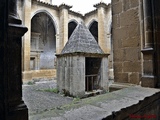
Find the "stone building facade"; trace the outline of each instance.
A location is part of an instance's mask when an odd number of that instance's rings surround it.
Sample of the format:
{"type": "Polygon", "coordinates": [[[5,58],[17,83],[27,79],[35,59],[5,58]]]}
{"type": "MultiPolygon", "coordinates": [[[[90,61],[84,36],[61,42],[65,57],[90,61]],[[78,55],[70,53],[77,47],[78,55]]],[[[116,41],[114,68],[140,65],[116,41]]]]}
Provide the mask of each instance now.
{"type": "Polygon", "coordinates": [[[113,28],[112,32],[113,40],[113,45],[114,67],[114,72],[115,80],[116,82],[125,83],[141,84],[142,86],[149,87],[158,87],[159,85],[159,69],[157,68],[159,64],[159,45],[157,33],[159,32],[158,25],[159,25],[157,21],[159,20],[158,15],[158,9],[156,5],[159,2],[153,2],[150,0],[112,0],[112,16],[113,14],[112,21],[113,21],[112,26],[113,28]]]}
{"type": "MultiPolygon", "coordinates": [[[[39,0],[28,0],[24,1],[18,1],[18,16],[22,21],[24,25],[28,28],[28,31],[23,38],[23,51],[22,56],[23,54],[22,64],[23,76],[23,80],[30,80],[34,78],[51,78],[56,76],[56,58],[55,54],[59,54],[62,50],[69,38],[71,34],[79,22],[83,21],[97,41],[100,46],[105,53],[111,54],[111,22],[112,22],[111,15],[111,6],[106,4],[102,2],[94,5],[96,9],[90,12],[83,15],[77,12],[70,10],[73,7],[65,4],[62,4],[59,6],[54,5],[54,0],[53,4],[48,0],[39,1],[39,0]]],[[[109,60],[110,71],[113,71],[112,58],[112,54],[109,60]]],[[[109,77],[113,79],[113,75],[109,77]]]]}
{"type": "Polygon", "coordinates": [[[139,12],[140,10],[140,5],[138,1],[134,0],[114,0],[112,1],[113,5],[112,11],[113,17],[113,43],[114,49],[113,47],[114,59],[115,77],[115,81],[118,82],[124,82],[128,83],[139,84],[140,81],[139,81],[142,76],[142,61],[143,57],[141,52],[140,52],[142,48],[142,43],[140,40],[142,35],[140,30],[141,30],[140,26],[141,22],[140,19],[141,13],[139,12]]]}

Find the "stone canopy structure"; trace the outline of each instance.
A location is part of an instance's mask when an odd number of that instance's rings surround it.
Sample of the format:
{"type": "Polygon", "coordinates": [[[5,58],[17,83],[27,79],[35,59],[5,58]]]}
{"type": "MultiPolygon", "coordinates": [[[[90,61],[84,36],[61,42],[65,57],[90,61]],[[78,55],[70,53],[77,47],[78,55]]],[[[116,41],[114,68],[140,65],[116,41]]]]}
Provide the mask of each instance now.
{"type": "Polygon", "coordinates": [[[59,91],[69,95],[74,96],[83,97],[85,94],[85,92],[91,91],[99,89],[104,90],[108,90],[108,54],[105,54],[98,44],[97,43],[95,39],[89,31],[87,27],[81,22],[77,26],[61,53],[62,54],[57,54],[57,86],[59,91]]]}

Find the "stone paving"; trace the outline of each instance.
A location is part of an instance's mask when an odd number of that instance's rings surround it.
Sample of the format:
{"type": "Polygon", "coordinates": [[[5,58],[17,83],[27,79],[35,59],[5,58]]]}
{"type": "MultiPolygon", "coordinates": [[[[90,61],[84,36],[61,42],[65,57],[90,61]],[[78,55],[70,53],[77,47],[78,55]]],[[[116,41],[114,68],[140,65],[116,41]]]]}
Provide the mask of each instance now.
{"type": "MultiPolygon", "coordinates": [[[[160,89],[145,88],[138,86],[132,86],[128,88],[124,88],[124,89],[96,96],[83,99],[67,97],[57,93],[49,92],[44,91],[50,89],[55,89],[56,87],[56,81],[52,80],[53,81],[45,81],[35,82],[35,84],[29,83],[29,85],[27,84],[23,85],[23,98],[25,102],[29,109],[29,120],[102,120],[103,118],[112,117],[112,113],[114,112],[116,114],[120,112],[122,113],[126,112],[127,109],[132,110],[130,111],[134,110],[133,113],[135,113],[141,109],[139,108],[144,109],[144,105],[146,101],[147,101],[147,105],[151,103],[148,103],[153,101],[153,99],[157,100],[157,96],[160,92],[160,89]],[[134,106],[137,105],[137,107],[134,106]]],[[[122,119],[124,117],[128,117],[129,113],[124,116],[124,114],[121,114],[122,119]]]]}
{"type": "Polygon", "coordinates": [[[29,112],[30,120],[39,120],[40,118],[36,116],[39,116],[44,112],[48,111],[52,109],[58,108],[60,106],[71,103],[73,100],[73,98],[69,97],[65,97],[61,94],[56,93],[52,92],[47,92],[44,90],[55,89],[56,89],[56,85],[57,85],[55,80],[50,80],[52,81],[45,81],[33,82],[25,83],[23,86],[23,99],[25,102],[29,110],[29,112]]]}

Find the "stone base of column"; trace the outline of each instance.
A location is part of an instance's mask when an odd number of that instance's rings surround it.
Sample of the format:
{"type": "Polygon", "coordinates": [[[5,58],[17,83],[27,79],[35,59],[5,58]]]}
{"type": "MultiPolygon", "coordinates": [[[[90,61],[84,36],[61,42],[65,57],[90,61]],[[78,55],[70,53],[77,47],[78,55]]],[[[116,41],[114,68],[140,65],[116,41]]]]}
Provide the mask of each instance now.
{"type": "Polygon", "coordinates": [[[156,80],[155,76],[142,76],[141,81],[142,82],[141,85],[142,87],[146,87],[155,88],[156,86],[157,81],[156,80]]]}
{"type": "Polygon", "coordinates": [[[27,107],[22,100],[22,103],[17,104],[16,106],[14,105],[15,106],[10,106],[10,109],[9,109],[7,117],[8,117],[7,120],[28,120],[28,111],[27,107]]]}

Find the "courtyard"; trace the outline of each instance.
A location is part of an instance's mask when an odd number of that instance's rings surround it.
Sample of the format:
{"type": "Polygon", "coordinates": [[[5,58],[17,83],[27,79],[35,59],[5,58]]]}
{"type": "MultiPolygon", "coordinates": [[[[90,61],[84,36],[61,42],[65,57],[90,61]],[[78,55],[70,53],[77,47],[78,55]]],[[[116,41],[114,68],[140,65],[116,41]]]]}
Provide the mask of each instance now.
{"type": "MultiPolygon", "coordinates": [[[[124,117],[129,118],[133,117],[132,112],[136,111],[140,108],[138,107],[143,107],[143,103],[146,102],[150,107],[150,101],[157,98],[157,95],[159,91],[160,90],[156,89],[146,88],[138,86],[133,86],[112,92],[108,92],[104,94],[98,95],[93,96],[82,99],[81,99],[77,97],[73,98],[73,97],[64,96],[64,94],[57,93],[57,89],[56,87],[57,83],[55,79],[48,80],[44,79],[40,79],[30,82],[24,83],[23,86],[23,99],[28,108],[29,114],[29,120],[93,120],[110,119],[116,114],[120,112],[121,113],[125,113],[120,115],[119,114],[120,119],[124,117]],[[133,109],[135,105],[135,109],[133,111],[133,109]],[[146,97],[148,97],[147,101],[146,97]],[[142,102],[139,101],[144,101],[142,102]]],[[[158,113],[151,117],[153,117],[159,118],[158,117],[158,113]]],[[[151,114],[146,114],[149,115],[151,114]]]]}

